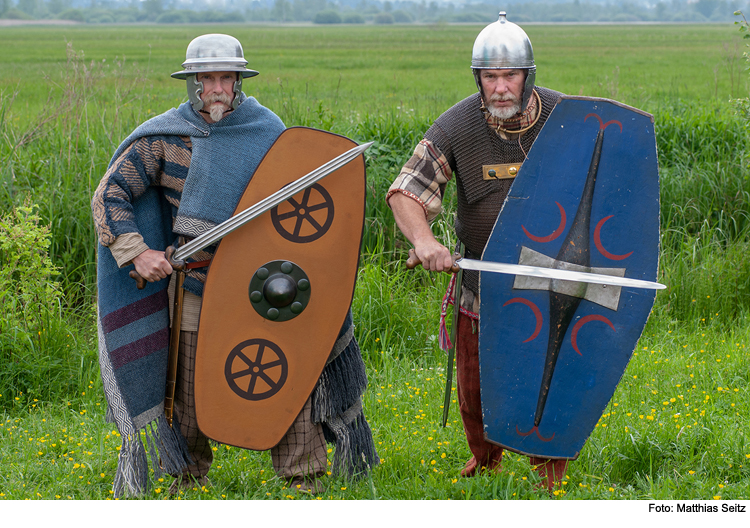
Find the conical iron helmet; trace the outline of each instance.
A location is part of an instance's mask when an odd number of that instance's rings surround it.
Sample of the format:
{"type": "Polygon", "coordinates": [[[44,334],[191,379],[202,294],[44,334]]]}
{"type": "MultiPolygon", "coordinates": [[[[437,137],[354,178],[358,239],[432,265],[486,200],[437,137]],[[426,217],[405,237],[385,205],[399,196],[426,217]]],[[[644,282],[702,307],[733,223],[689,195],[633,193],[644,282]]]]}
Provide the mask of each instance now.
{"type": "Polygon", "coordinates": [[[522,69],[527,71],[522,101],[521,111],[525,110],[530,99],[534,87],[536,70],[532,46],[529,38],[522,28],[506,19],[506,12],[500,11],[499,20],[485,27],[476,38],[472,53],[472,67],[478,88],[483,97],[480,78],[480,69],[522,69]]]}
{"type": "Polygon", "coordinates": [[[203,91],[203,84],[197,81],[197,74],[203,72],[220,72],[231,71],[239,73],[238,78],[234,85],[234,97],[231,108],[236,109],[239,104],[242,82],[243,78],[258,75],[258,71],[247,69],[242,47],[239,41],[230,35],[220,34],[207,34],[195,38],[189,43],[186,53],[186,60],[182,64],[183,70],[170,75],[176,79],[186,79],[189,100],[195,110],[199,111],[204,107],[200,95],[203,91]]]}

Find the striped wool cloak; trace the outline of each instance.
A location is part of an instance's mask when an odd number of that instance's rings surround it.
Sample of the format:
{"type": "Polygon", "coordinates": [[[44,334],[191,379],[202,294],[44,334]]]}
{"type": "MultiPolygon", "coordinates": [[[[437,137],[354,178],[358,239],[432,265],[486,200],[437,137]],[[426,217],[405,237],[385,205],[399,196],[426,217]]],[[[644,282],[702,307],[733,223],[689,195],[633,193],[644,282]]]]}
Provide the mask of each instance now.
{"type": "MultiPolygon", "coordinates": [[[[132,267],[119,268],[109,249],[99,244],[97,265],[99,352],[100,367],[108,406],[107,419],[116,423],[122,440],[113,487],[115,497],[142,494],[148,487],[148,463],[143,437],[147,443],[153,469],[157,473],[179,474],[189,462],[189,455],[178,425],[169,427],[164,414],[164,403],[169,335],[168,280],[151,283],[139,291],[128,274],[132,267]]],[[[135,130],[120,146],[110,162],[110,167],[131,143],[142,137],[162,135],[190,136],[192,141],[192,159],[174,226],[171,207],[164,199],[160,187],[151,187],[131,204],[139,232],[150,249],[165,249],[180,234],[195,236],[230,217],[260,161],[285,127],[279,118],[252,98],[241,94],[241,103],[235,111],[215,124],[209,124],[186,103],[146,122],[135,130]]]]}

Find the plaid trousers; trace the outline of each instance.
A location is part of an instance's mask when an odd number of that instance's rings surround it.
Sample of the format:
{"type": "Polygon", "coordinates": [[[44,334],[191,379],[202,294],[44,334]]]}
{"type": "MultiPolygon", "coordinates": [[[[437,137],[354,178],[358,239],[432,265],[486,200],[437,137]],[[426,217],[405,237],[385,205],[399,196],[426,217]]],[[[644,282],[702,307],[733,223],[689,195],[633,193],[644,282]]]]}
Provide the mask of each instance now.
{"type": "MultiPolygon", "coordinates": [[[[195,394],[194,379],[197,332],[181,331],[180,336],[179,357],[174,406],[174,415],[180,425],[181,431],[187,442],[189,451],[194,463],[186,468],[182,473],[197,478],[204,477],[210,469],[213,459],[213,452],[208,438],[198,429],[195,407],[195,394]]],[[[283,478],[320,476],[327,471],[327,450],[322,425],[313,423],[311,417],[311,401],[308,399],[299,415],[279,444],[271,449],[272,464],[276,473],[283,478]]]]}

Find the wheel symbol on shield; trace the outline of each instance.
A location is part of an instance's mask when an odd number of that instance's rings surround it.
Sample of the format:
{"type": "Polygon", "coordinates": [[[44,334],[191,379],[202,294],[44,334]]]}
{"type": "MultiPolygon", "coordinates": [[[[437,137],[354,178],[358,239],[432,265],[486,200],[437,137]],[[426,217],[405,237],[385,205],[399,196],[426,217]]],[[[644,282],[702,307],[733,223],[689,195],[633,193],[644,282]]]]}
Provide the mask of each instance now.
{"type": "Polygon", "coordinates": [[[334,205],[333,200],[327,190],[321,185],[316,183],[302,192],[301,199],[299,194],[274,208],[271,212],[272,221],[277,231],[283,238],[296,243],[306,243],[314,241],[323,236],[331,226],[334,215],[334,205]]]}
{"type": "Polygon", "coordinates": [[[237,395],[246,400],[255,401],[266,399],[276,394],[286,382],[288,371],[288,365],[287,360],[281,349],[274,343],[264,339],[252,339],[239,343],[230,353],[225,364],[225,376],[229,386],[237,395]]]}

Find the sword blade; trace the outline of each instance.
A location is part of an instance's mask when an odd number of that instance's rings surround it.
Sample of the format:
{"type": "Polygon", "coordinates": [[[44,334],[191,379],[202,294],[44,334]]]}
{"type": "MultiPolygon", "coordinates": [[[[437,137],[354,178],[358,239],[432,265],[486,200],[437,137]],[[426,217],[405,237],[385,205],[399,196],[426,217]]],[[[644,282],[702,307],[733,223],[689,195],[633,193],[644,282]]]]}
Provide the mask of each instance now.
{"type": "Polygon", "coordinates": [[[584,272],[522,265],[491,262],[462,258],[455,262],[460,268],[481,271],[537,277],[543,278],[600,284],[624,287],[631,287],[656,290],[665,289],[665,285],[656,282],[584,272]]]}
{"type": "Polygon", "coordinates": [[[296,180],[269,196],[223,222],[213,227],[179,248],[174,255],[175,260],[183,260],[220,240],[225,236],[300,192],[354,160],[375,142],[368,142],[357,146],[340,155],[304,176],[296,180]]]}

